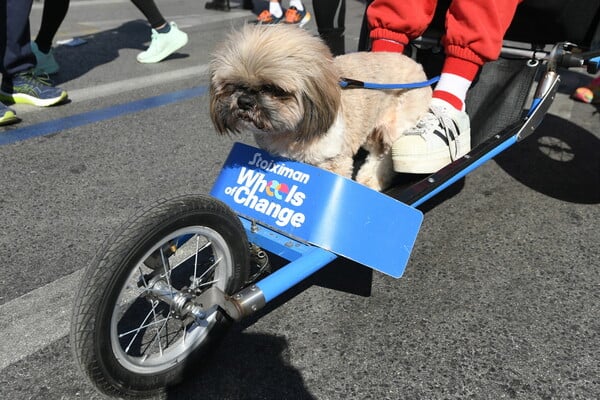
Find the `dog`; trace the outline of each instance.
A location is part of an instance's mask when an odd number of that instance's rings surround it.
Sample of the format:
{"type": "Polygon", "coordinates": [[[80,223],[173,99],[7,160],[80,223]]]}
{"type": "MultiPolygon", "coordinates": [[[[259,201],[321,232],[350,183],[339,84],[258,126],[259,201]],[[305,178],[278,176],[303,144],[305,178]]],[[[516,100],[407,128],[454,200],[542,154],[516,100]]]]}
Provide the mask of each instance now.
{"type": "Polygon", "coordinates": [[[210,82],[209,99],[211,120],[219,134],[252,133],[258,146],[269,153],[307,163],[336,173],[379,191],[389,186],[394,176],[391,155],[391,146],[407,129],[416,125],[419,118],[427,112],[431,99],[431,88],[381,90],[359,89],[342,89],[339,82],[342,77],[368,82],[389,83],[413,83],[427,80],[421,65],[410,58],[398,53],[359,52],[333,57],[329,49],[321,39],[302,29],[287,24],[267,25],[247,25],[232,32],[213,52],[209,65],[210,82]],[[368,153],[354,176],[354,157],[362,147],[368,153]]]}

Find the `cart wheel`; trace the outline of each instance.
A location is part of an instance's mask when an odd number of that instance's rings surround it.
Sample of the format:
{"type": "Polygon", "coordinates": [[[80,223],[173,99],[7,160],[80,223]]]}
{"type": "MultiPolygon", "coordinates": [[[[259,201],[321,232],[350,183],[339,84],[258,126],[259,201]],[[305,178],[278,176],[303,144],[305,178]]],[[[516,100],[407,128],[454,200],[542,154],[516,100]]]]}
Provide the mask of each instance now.
{"type": "Polygon", "coordinates": [[[215,286],[229,295],[239,290],[249,276],[249,247],[245,231],[238,217],[224,204],[209,196],[188,195],[160,202],[137,215],[106,241],[92,262],[85,270],[74,305],[71,327],[71,342],[76,362],[83,373],[99,391],[109,395],[135,398],[160,397],[166,387],[181,381],[188,367],[199,360],[213,340],[220,338],[229,321],[214,305],[194,303],[194,299],[208,288],[215,286]]]}

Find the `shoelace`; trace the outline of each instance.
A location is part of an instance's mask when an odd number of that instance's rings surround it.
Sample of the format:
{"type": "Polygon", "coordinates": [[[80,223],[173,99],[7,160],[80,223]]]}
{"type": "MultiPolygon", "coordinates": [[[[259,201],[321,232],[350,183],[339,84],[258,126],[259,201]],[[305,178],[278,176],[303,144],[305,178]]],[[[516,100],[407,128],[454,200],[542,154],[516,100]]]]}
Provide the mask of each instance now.
{"type": "Polygon", "coordinates": [[[443,133],[448,141],[448,145],[450,157],[453,162],[458,154],[458,132],[459,130],[457,124],[449,117],[444,113],[444,110],[445,109],[433,106],[430,109],[432,114],[439,122],[439,126],[443,129],[443,133]]]}
{"type": "Polygon", "coordinates": [[[37,73],[28,72],[18,75],[24,80],[27,85],[32,86],[36,86],[40,84],[46,86],[52,86],[52,81],[48,74],[44,73],[37,73]]]}
{"type": "Polygon", "coordinates": [[[458,153],[458,146],[457,142],[458,134],[458,127],[454,121],[445,114],[443,109],[438,107],[432,106],[429,112],[421,118],[414,129],[412,129],[410,134],[424,136],[429,133],[435,135],[436,131],[445,137],[448,143],[448,147],[451,160],[454,161],[458,153]],[[442,132],[437,128],[439,127],[444,131],[442,132]]]}

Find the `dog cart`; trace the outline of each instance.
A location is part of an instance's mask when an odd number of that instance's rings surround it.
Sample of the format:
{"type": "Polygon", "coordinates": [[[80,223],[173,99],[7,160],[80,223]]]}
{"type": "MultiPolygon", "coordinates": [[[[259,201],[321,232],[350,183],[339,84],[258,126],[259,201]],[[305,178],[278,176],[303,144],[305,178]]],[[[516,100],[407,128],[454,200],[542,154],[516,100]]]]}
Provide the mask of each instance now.
{"type": "MultiPolygon", "coordinates": [[[[478,107],[468,111],[472,118],[475,145],[471,152],[437,172],[415,182],[394,187],[385,193],[376,192],[353,181],[306,164],[275,157],[259,149],[239,143],[234,145],[209,195],[186,195],[162,201],[138,213],[109,238],[84,272],[73,310],[70,342],[79,368],[98,390],[111,396],[135,398],[157,396],[167,387],[180,381],[209,350],[219,351],[215,345],[228,325],[251,315],[300,282],[336,259],[349,259],[396,278],[402,277],[424,216],[418,207],[484,163],[532,133],[547,113],[559,85],[561,68],[588,66],[593,73],[599,65],[591,59],[600,55],[561,41],[552,47],[506,48],[502,59],[485,67],[478,83],[470,92],[480,100],[469,99],[467,103],[478,107]],[[286,260],[280,268],[272,268],[273,258],[286,260]],[[484,111],[492,110],[503,119],[493,118],[484,111]],[[512,101],[496,103],[497,99],[507,97],[512,101]]],[[[424,39],[417,44],[420,53],[436,48],[437,41],[424,39]]],[[[598,16],[598,5],[593,0],[589,5],[598,16]]],[[[425,60],[424,65],[435,65],[435,60],[425,60]]]]}

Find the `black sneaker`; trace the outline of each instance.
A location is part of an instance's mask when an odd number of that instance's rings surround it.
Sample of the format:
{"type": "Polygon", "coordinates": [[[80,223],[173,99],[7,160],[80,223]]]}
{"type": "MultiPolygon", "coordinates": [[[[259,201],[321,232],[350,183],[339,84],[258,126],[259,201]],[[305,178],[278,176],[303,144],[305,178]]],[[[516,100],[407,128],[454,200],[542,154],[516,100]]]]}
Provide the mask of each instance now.
{"type": "Polygon", "coordinates": [[[3,79],[0,91],[0,100],[21,104],[27,104],[44,107],[55,105],[67,99],[67,91],[53,86],[49,78],[43,75],[37,75],[31,70],[16,75],[11,78],[7,78],[3,79]]]}

